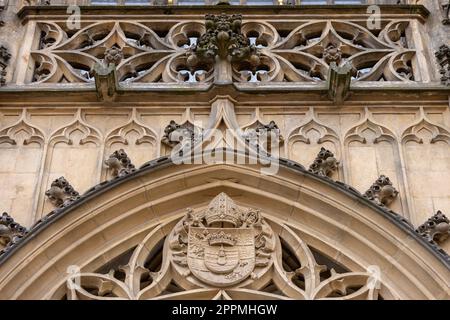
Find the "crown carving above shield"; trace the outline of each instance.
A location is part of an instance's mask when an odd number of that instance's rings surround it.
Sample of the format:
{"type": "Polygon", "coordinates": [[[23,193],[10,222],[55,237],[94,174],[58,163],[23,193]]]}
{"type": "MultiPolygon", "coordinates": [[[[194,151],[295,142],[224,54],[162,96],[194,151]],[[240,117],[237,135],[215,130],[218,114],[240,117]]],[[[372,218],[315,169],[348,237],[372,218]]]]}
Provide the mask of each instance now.
{"type": "Polygon", "coordinates": [[[222,245],[233,246],[235,245],[237,241],[237,237],[231,234],[220,231],[221,232],[213,233],[209,234],[207,237],[209,245],[213,246],[222,245]]]}
{"type": "Polygon", "coordinates": [[[206,222],[209,227],[238,227],[242,224],[241,219],[242,211],[229,196],[222,192],[213,199],[208,206],[206,210],[204,218],[206,222]]]}

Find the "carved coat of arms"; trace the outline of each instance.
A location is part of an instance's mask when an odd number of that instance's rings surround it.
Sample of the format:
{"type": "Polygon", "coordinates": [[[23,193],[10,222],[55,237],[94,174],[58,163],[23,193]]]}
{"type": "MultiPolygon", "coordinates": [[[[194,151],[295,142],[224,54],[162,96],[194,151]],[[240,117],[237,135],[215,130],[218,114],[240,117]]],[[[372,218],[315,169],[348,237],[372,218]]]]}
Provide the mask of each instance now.
{"type": "Polygon", "coordinates": [[[273,261],[272,254],[275,248],[275,243],[272,231],[257,210],[239,208],[225,193],[221,193],[212,201],[206,209],[198,213],[189,210],[187,214],[175,227],[169,239],[173,262],[178,270],[185,275],[191,274],[197,279],[206,284],[217,287],[224,287],[236,285],[250,277],[257,277],[258,273],[269,268],[273,261]]]}

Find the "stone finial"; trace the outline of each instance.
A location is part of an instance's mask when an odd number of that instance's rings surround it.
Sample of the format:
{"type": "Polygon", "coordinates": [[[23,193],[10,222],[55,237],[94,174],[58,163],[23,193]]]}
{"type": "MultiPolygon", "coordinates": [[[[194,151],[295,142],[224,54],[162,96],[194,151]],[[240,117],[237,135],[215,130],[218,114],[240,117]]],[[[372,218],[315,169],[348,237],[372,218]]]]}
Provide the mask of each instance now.
{"type": "Polygon", "coordinates": [[[132,163],[131,160],[123,149],[121,149],[116,151],[112,154],[104,162],[107,167],[111,170],[113,177],[121,177],[130,173],[136,171],[135,167],[132,163]]]}
{"type": "Polygon", "coordinates": [[[437,60],[440,67],[441,81],[442,84],[450,86],[450,46],[446,45],[441,45],[439,49],[435,54],[437,60]]]}
{"type": "Polygon", "coordinates": [[[45,192],[45,194],[53,204],[57,207],[64,207],[68,205],[79,198],[79,194],[70,184],[64,177],[60,177],[52,182],[50,189],[45,192]]]}
{"type": "Polygon", "coordinates": [[[417,228],[416,231],[429,242],[436,242],[441,243],[450,237],[450,221],[441,211],[437,211],[437,213],[432,216],[424,223],[417,228]]]}
{"type": "Polygon", "coordinates": [[[106,49],[105,52],[104,56],[104,60],[107,65],[111,64],[111,63],[116,65],[117,67],[124,57],[124,54],[121,48],[116,45],[114,45],[111,47],[106,49]]]}
{"type": "Polygon", "coordinates": [[[322,176],[330,176],[336,170],[339,163],[332,152],[322,147],[320,151],[314,161],[309,167],[309,171],[315,174],[322,176]]]}
{"type": "Polygon", "coordinates": [[[5,247],[14,243],[20,238],[22,238],[28,231],[27,229],[14,221],[14,220],[8,213],[4,212],[0,218],[0,248],[5,248],[5,247]]]}
{"type": "Polygon", "coordinates": [[[389,178],[381,174],[379,177],[372,185],[364,194],[364,197],[368,198],[368,199],[373,201],[377,204],[382,206],[386,206],[390,204],[398,195],[398,191],[393,187],[392,183],[389,178]]]}
{"type": "Polygon", "coordinates": [[[213,62],[217,56],[223,61],[230,57],[233,62],[248,60],[253,64],[258,65],[260,60],[256,47],[250,44],[249,39],[241,33],[242,20],[242,16],[238,14],[230,15],[223,14],[217,15],[207,14],[205,17],[205,23],[206,31],[199,39],[196,45],[193,46],[188,54],[187,65],[192,68],[205,61],[213,62]]]}
{"type": "Polygon", "coordinates": [[[197,139],[198,134],[196,134],[194,125],[190,122],[186,122],[180,125],[173,120],[171,120],[164,130],[164,134],[161,140],[161,142],[168,146],[172,148],[179,144],[180,142],[183,143],[189,142],[194,143],[197,139]]]}

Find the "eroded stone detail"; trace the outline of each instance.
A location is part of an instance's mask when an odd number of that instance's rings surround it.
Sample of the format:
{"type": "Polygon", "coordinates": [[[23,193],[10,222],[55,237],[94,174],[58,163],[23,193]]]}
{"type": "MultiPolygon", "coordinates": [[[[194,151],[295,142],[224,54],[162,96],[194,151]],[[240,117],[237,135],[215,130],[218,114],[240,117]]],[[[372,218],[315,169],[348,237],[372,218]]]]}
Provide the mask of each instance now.
{"type": "Polygon", "coordinates": [[[445,85],[450,85],[450,47],[447,45],[441,45],[439,49],[435,54],[437,60],[440,67],[439,71],[441,75],[441,83],[445,85]]]}
{"type": "Polygon", "coordinates": [[[339,163],[332,152],[322,147],[320,151],[312,164],[310,165],[309,170],[311,172],[323,176],[331,176],[333,172],[337,170],[337,167],[339,163]]]}
{"type": "Polygon", "coordinates": [[[271,147],[281,146],[284,142],[284,138],[277,124],[272,120],[268,124],[264,124],[259,121],[255,123],[254,127],[250,127],[245,130],[243,134],[244,139],[249,142],[249,144],[257,148],[262,148],[267,151],[271,151],[271,147]]]}
{"type": "Polygon", "coordinates": [[[268,271],[268,267],[273,263],[272,255],[275,248],[275,241],[272,230],[257,210],[240,208],[225,193],[221,193],[213,199],[205,210],[195,213],[190,209],[184,218],[177,225],[169,237],[169,242],[173,260],[176,265],[175,269],[181,274],[186,276],[192,273],[194,277],[211,286],[217,286],[221,287],[234,285],[243,281],[249,277],[256,278],[268,271]]]}
{"type": "Polygon", "coordinates": [[[116,45],[113,46],[105,50],[105,54],[104,59],[105,63],[109,65],[110,64],[115,64],[117,67],[124,57],[124,54],[121,48],[116,45]]]}
{"type": "Polygon", "coordinates": [[[8,65],[11,55],[6,47],[2,45],[1,47],[0,45],[0,86],[1,86],[5,85],[6,81],[7,72],[6,69],[8,65]]]}
{"type": "Polygon", "coordinates": [[[443,24],[446,25],[450,25],[450,0],[448,2],[448,3],[442,6],[444,10],[444,19],[442,21],[443,24]]]}
{"type": "Polygon", "coordinates": [[[188,54],[187,65],[193,67],[205,60],[212,62],[218,57],[223,60],[230,57],[232,62],[242,61],[247,59],[254,65],[259,64],[259,55],[258,57],[256,46],[250,44],[250,40],[241,33],[242,21],[242,16],[238,14],[232,15],[221,14],[217,15],[207,14],[205,17],[205,23],[206,31],[199,39],[197,43],[188,54]]]}
{"type": "Polygon", "coordinates": [[[424,223],[417,228],[416,232],[417,232],[428,241],[432,243],[436,242],[441,243],[448,239],[450,236],[450,221],[441,211],[437,211],[435,214],[424,223]]]}
{"type": "Polygon", "coordinates": [[[390,204],[398,195],[398,191],[393,187],[392,183],[388,177],[384,175],[380,175],[379,177],[372,185],[364,194],[364,197],[368,198],[368,199],[373,201],[379,205],[386,206],[390,204]]]}
{"type": "Polygon", "coordinates": [[[165,127],[163,136],[161,140],[162,143],[172,148],[176,146],[181,143],[183,145],[189,143],[193,146],[201,137],[201,129],[197,128],[191,123],[187,121],[180,125],[173,120],[171,120],[169,124],[165,127]]]}
{"type": "Polygon", "coordinates": [[[15,221],[8,213],[4,212],[0,218],[0,249],[4,250],[6,247],[14,245],[18,240],[27,234],[28,230],[15,221]]]}
{"type": "Polygon", "coordinates": [[[121,177],[136,171],[135,167],[132,163],[126,152],[122,149],[120,149],[111,154],[108,159],[105,160],[105,164],[110,170],[113,177],[121,177]]]}
{"type": "Polygon", "coordinates": [[[45,194],[53,204],[57,207],[65,207],[69,205],[80,198],[79,194],[70,184],[64,177],[60,177],[52,182],[50,189],[45,192],[45,194]]]}

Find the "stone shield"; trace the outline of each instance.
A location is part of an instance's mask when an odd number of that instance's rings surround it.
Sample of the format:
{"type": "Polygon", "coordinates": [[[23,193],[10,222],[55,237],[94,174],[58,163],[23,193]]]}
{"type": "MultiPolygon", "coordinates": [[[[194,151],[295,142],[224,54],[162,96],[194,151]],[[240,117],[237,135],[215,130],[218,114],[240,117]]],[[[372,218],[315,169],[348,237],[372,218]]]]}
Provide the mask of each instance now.
{"type": "Polygon", "coordinates": [[[241,229],[229,228],[214,228],[190,227],[188,245],[187,262],[190,270],[198,279],[208,284],[222,287],[236,284],[246,279],[253,272],[255,265],[255,251],[254,232],[253,228],[245,228],[241,229]]]}

